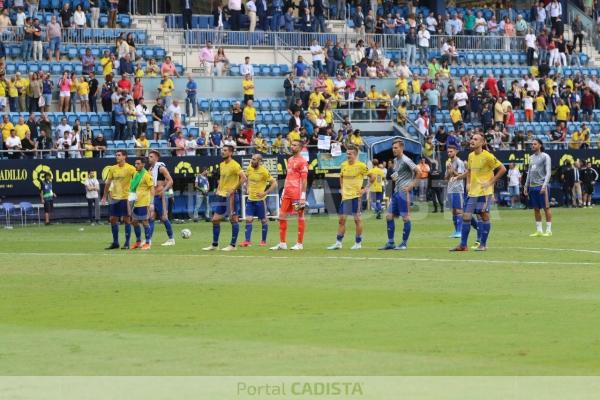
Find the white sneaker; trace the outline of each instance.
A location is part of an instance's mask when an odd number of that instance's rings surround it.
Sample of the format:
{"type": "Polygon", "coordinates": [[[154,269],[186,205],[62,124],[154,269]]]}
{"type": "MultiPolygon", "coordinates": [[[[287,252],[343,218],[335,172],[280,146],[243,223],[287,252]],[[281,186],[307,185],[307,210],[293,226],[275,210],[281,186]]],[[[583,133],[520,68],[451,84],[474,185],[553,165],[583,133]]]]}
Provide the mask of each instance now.
{"type": "Polygon", "coordinates": [[[229,245],[221,249],[221,251],[229,252],[238,250],[236,246],[229,245]]]}
{"type": "Polygon", "coordinates": [[[279,244],[275,246],[270,248],[270,250],[287,250],[288,248],[286,243],[279,243],[279,244]]]}
{"type": "Polygon", "coordinates": [[[355,243],[351,248],[351,250],[358,250],[362,248],[362,243],[355,243]]]}
{"type": "Polygon", "coordinates": [[[292,246],[290,250],[303,250],[303,244],[299,243],[297,243],[293,246],[292,246]]]}
{"type": "Polygon", "coordinates": [[[167,241],[161,244],[161,246],[174,246],[175,244],[175,240],[173,239],[168,239],[167,241]]]}
{"type": "Polygon", "coordinates": [[[338,242],[336,242],[336,243],[328,247],[327,246],[327,250],[335,250],[342,249],[342,243],[338,242]]]}
{"type": "Polygon", "coordinates": [[[201,250],[205,251],[211,251],[218,250],[218,247],[216,246],[211,245],[211,246],[206,247],[201,250]]]}

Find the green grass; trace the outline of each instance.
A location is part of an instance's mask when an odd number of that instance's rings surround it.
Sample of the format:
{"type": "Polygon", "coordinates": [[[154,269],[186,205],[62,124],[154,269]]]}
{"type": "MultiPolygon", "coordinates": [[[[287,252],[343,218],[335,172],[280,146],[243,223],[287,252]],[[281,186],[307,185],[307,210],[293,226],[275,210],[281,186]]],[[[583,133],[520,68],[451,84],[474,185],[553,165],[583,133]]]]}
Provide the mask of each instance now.
{"type": "MultiPolygon", "coordinates": [[[[148,253],[101,250],[111,239],[108,226],[59,225],[0,231],[0,375],[520,375],[595,375],[600,373],[599,323],[596,316],[600,307],[600,251],[596,252],[598,209],[568,210],[555,210],[554,236],[550,238],[528,238],[534,228],[530,211],[503,211],[495,215],[488,252],[452,254],[447,251],[457,240],[447,238],[452,226],[447,215],[416,216],[408,252],[382,252],[375,249],[385,242],[385,222],[367,218],[363,251],[350,252],[354,229],[350,224],[343,251],[334,252],[323,250],[335,239],[336,219],[316,216],[309,220],[304,252],[275,253],[256,246],[233,254],[205,253],[199,250],[210,243],[211,227],[205,223],[174,225],[177,230],[188,226],[194,235],[171,248],[155,247],[148,253]]],[[[164,227],[156,226],[155,244],[165,240],[164,227]]],[[[276,244],[277,224],[272,222],[269,243],[276,244]]],[[[225,245],[231,229],[224,225],[221,243],[225,245]]],[[[290,224],[289,237],[295,236],[295,224],[290,224]]],[[[255,225],[255,239],[261,233],[255,225]]]]}

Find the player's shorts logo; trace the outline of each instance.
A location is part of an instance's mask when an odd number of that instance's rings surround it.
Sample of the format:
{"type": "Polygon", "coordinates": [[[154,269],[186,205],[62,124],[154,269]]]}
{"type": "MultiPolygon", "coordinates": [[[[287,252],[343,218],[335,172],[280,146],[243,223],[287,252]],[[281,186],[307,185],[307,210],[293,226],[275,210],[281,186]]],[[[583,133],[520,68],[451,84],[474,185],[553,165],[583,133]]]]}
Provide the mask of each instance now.
{"type": "Polygon", "coordinates": [[[193,174],[194,170],[192,166],[189,162],[181,161],[175,166],[174,172],[176,174],[193,174]]]}
{"type": "Polygon", "coordinates": [[[42,177],[45,173],[48,173],[53,179],[53,176],[52,171],[50,167],[46,165],[40,164],[33,170],[32,175],[32,179],[34,186],[35,186],[39,189],[41,189],[41,185],[42,177]]]}

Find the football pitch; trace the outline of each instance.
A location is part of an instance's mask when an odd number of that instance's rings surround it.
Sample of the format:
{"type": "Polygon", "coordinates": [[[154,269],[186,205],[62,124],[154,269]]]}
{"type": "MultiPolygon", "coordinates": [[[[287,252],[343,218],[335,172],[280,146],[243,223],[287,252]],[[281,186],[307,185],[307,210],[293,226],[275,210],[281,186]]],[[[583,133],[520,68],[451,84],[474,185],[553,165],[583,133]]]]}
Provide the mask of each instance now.
{"type": "MultiPolygon", "coordinates": [[[[204,222],[173,225],[177,233],[184,228],[192,229],[192,237],[168,248],[157,245],[166,239],[164,227],[157,224],[152,251],[103,251],[110,240],[110,227],[69,224],[0,230],[0,375],[595,375],[600,374],[599,320],[600,300],[600,248],[598,244],[598,209],[554,209],[553,238],[529,238],[534,229],[532,211],[512,210],[495,211],[488,252],[448,253],[458,240],[447,238],[451,230],[450,214],[416,215],[408,251],[377,251],[386,242],[385,222],[366,215],[363,250],[350,251],[355,231],[350,219],[342,251],[324,250],[335,241],[336,217],[312,216],[308,219],[304,252],[275,252],[256,246],[232,253],[200,251],[211,242],[211,225],[204,222]]],[[[268,243],[275,246],[278,234],[277,222],[271,222],[268,243]]],[[[229,224],[223,224],[220,247],[226,246],[231,232],[229,224]]],[[[296,226],[293,221],[288,229],[288,244],[294,244],[296,226]]],[[[256,244],[261,230],[256,222],[252,238],[256,244]]],[[[396,229],[397,238],[402,229],[400,221],[396,229]]]]}

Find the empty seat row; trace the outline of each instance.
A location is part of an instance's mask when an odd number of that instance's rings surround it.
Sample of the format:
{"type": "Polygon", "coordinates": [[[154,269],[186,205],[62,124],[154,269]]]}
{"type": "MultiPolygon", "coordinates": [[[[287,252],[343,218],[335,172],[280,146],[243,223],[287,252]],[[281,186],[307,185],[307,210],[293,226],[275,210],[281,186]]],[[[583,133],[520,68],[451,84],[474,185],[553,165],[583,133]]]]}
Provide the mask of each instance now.
{"type": "MultiPolygon", "coordinates": [[[[6,74],[12,75],[18,72],[24,74],[38,72],[44,72],[49,73],[52,75],[60,75],[65,71],[74,72],[79,75],[81,75],[83,71],[83,67],[81,62],[59,62],[61,63],[37,62],[8,62],[5,67],[6,74]]],[[[100,64],[94,65],[94,72],[99,75],[104,71],[100,64]]],[[[184,72],[183,66],[176,64],[176,69],[181,77],[184,72]]],[[[145,62],[141,62],[142,69],[145,71],[147,63],[145,62]]],[[[158,63],[159,71],[162,63],[158,63]]]]}
{"type": "MultiPolygon", "coordinates": [[[[286,64],[253,64],[253,68],[255,76],[278,76],[287,75],[290,71],[290,67],[286,64]]],[[[233,76],[241,76],[240,68],[240,64],[232,64],[230,67],[230,74],[233,76]]]]}

